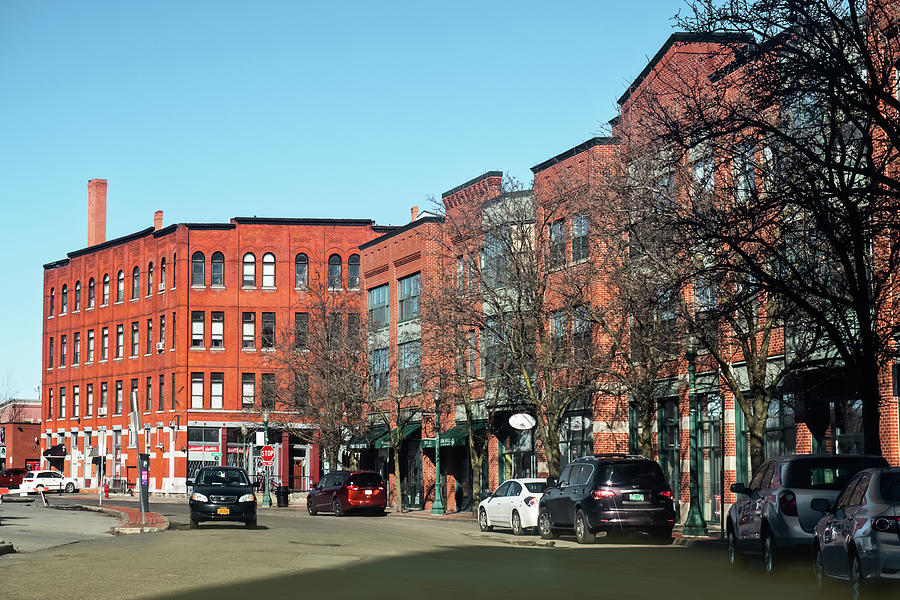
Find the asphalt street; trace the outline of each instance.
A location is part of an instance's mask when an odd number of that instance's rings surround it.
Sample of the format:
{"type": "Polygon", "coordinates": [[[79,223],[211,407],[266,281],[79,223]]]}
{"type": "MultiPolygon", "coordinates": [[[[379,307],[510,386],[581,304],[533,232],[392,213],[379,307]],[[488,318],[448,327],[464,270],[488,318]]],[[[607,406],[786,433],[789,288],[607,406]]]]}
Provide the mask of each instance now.
{"type": "MultiPolygon", "coordinates": [[[[746,572],[732,573],[726,565],[723,547],[654,546],[639,540],[606,541],[581,547],[570,537],[548,543],[534,536],[517,537],[505,532],[480,533],[475,522],[404,517],[308,516],[303,509],[260,509],[258,529],[222,523],[208,524],[195,531],[187,528],[187,506],[182,503],[151,503],[152,510],[169,515],[173,529],[160,533],[88,539],[53,548],[0,557],[0,595],[5,599],[43,599],[58,596],[61,590],[70,598],[167,598],[176,599],[322,596],[332,598],[377,599],[428,598],[552,598],[573,597],[738,599],[765,597],[816,598],[809,569],[805,563],[791,565],[775,578],[764,577],[756,560],[746,572]]],[[[87,499],[55,498],[58,505],[87,499]]],[[[55,511],[68,516],[74,511],[55,511]]]]}
{"type": "MultiPolygon", "coordinates": [[[[0,540],[11,543],[18,552],[30,552],[87,540],[112,537],[111,529],[120,523],[117,519],[94,512],[44,508],[39,498],[31,502],[18,502],[4,501],[0,507],[0,540]]],[[[49,501],[55,504],[53,498],[49,501]]]]}

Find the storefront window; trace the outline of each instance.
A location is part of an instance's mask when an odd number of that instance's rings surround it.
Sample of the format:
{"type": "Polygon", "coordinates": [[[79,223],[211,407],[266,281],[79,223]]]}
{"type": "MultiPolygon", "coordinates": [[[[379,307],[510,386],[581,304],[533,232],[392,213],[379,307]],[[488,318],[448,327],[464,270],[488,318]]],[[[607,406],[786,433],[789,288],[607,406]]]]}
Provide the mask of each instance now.
{"type": "Polygon", "coordinates": [[[589,413],[581,413],[564,417],[560,433],[561,468],[576,458],[593,455],[593,424],[589,413]]]}

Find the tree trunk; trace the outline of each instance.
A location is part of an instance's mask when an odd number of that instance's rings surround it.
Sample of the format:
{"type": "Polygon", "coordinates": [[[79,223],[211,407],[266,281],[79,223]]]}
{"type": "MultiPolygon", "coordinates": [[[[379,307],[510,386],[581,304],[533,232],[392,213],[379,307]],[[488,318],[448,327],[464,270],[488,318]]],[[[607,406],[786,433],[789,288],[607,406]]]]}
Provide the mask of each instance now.
{"type": "Polygon", "coordinates": [[[403,508],[401,486],[400,452],[400,445],[402,440],[398,440],[396,444],[391,447],[394,455],[394,470],[395,484],[394,488],[395,493],[394,508],[397,510],[402,512],[403,508]]]}
{"type": "Polygon", "coordinates": [[[751,469],[751,479],[765,459],[765,425],[767,416],[759,417],[755,415],[745,415],[749,436],[749,445],[751,469]]]}
{"type": "Polygon", "coordinates": [[[638,450],[641,455],[652,459],[653,449],[652,445],[653,437],[653,426],[655,415],[655,404],[652,398],[642,398],[638,400],[637,406],[639,422],[638,443],[638,450]]]}
{"type": "Polygon", "coordinates": [[[859,386],[859,391],[862,403],[863,437],[863,450],[864,454],[882,455],[883,451],[880,439],[880,413],[879,408],[880,398],[878,386],[878,371],[877,364],[874,360],[857,370],[862,371],[856,379],[859,386]]]}
{"type": "Polygon", "coordinates": [[[475,450],[475,444],[472,438],[472,434],[470,431],[469,442],[469,447],[470,465],[472,476],[471,486],[473,503],[472,508],[473,513],[477,514],[479,501],[481,496],[481,471],[484,458],[484,453],[477,453],[475,450]]]}

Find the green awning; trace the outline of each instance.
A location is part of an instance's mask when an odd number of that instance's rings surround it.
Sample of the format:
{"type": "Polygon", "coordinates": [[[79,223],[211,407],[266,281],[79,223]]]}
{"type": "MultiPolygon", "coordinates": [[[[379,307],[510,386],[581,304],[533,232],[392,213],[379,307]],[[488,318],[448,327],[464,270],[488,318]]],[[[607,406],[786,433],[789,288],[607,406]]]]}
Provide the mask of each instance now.
{"type": "MultiPolygon", "coordinates": [[[[440,438],[440,447],[462,446],[466,444],[466,440],[470,434],[467,422],[463,422],[457,424],[449,430],[442,432],[440,438]]],[[[422,447],[427,448],[435,448],[436,438],[428,438],[422,440],[422,447]]],[[[478,431],[486,427],[487,423],[484,421],[478,421],[473,424],[473,430],[478,431]]]]}
{"type": "Polygon", "coordinates": [[[383,426],[376,426],[378,427],[373,427],[352,438],[347,445],[349,449],[356,450],[363,450],[371,448],[375,440],[386,434],[387,428],[383,426]]]}
{"type": "MultiPolygon", "coordinates": [[[[385,433],[374,442],[375,448],[382,449],[391,447],[391,434],[398,429],[395,428],[392,432],[385,433]]],[[[400,432],[400,440],[404,439],[417,430],[421,428],[421,423],[411,423],[404,426],[400,432]]]]}

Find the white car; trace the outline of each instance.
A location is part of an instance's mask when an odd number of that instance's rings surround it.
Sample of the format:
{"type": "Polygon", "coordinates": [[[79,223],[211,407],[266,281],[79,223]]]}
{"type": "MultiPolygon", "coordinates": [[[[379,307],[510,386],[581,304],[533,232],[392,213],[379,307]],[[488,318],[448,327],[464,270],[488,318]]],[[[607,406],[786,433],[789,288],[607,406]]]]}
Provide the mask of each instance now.
{"type": "Polygon", "coordinates": [[[72,493],[77,490],[77,484],[74,479],[65,477],[57,471],[48,470],[30,471],[26,473],[17,491],[22,495],[40,491],[49,492],[51,491],[72,493]]]}
{"type": "Polygon", "coordinates": [[[548,487],[546,479],[528,478],[506,480],[493,494],[480,502],[478,516],[480,531],[490,531],[495,527],[511,528],[515,535],[522,535],[527,529],[536,528],[539,510],[539,502],[544,490],[548,487]]]}

